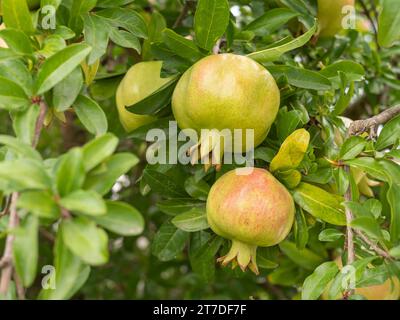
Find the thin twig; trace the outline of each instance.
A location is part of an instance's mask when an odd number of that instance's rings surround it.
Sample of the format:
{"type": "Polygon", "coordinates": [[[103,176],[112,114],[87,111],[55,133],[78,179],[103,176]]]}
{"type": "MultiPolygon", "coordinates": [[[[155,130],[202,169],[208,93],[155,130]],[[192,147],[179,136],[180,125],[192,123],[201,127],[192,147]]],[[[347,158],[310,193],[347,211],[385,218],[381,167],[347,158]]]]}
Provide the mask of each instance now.
{"type": "Polygon", "coordinates": [[[352,123],[349,128],[349,135],[356,135],[367,131],[372,129],[375,133],[378,125],[384,124],[399,114],[400,114],[400,105],[397,105],[386,110],[377,115],[367,119],[363,120],[357,120],[352,123]]]}
{"type": "Polygon", "coordinates": [[[14,192],[11,197],[10,212],[9,218],[8,229],[9,233],[7,237],[6,242],[4,253],[0,263],[2,267],[2,271],[0,281],[0,294],[4,295],[7,293],[13,270],[12,260],[13,250],[13,244],[15,237],[14,233],[14,229],[18,226],[19,220],[16,206],[18,198],[18,193],[14,192]]]}
{"type": "Polygon", "coordinates": [[[176,27],[180,26],[180,25],[187,15],[189,10],[190,5],[189,2],[191,1],[187,0],[184,3],[184,5],[179,15],[173,25],[173,28],[178,28],[176,27]]]}
{"type": "Polygon", "coordinates": [[[374,20],[371,15],[366,5],[363,0],[359,0],[359,2],[361,5],[363,9],[364,14],[365,14],[373,28],[374,34],[374,38],[377,46],[378,51],[380,48],[378,40],[378,32],[377,27],[374,20]]]}
{"type": "Polygon", "coordinates": [[[39,116],[36,123],[35,132],[32,143],[32,147],[35,148],[37,147],[40,137],[42,129],[43,129],[44,121],[46,114],[47,110],[47,106],[45,102],[43,102],[43,101],[39,103],[40,111],[39,116]]]}
{"type": "Polygon", "coordinates": [[[14,274],[14,278],[13,276],[15,283],[17,295],[19,300],[25,300],[25,289],[17,273],[15,271],[14,274]]]}
{"type": "Polygon", "coordinates": [[[370,239],[362,232],[360,230],[356,230],[355,228],[355,233],[367,244],[369,245],[371,249],[375,251],[376,253],[384,258],[389,260],[393,260],[393,257],[386,251],[382,249],[375,243],[370,239]]]}

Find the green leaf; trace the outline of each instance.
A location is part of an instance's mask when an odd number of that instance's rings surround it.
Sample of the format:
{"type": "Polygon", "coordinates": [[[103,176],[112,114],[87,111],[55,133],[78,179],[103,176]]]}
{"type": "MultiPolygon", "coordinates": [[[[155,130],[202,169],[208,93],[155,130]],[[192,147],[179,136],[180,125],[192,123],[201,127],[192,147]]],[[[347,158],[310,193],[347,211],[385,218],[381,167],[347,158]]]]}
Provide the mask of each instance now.
{"type": "Polygon", "coordinates": [[[390,230],[391,240],[394,242],[399,240],[400,238],[400,185],[396,184],[392,184],[389,188],[386,195],[388,202],[390,206],[390,230]]]}
{"type": "Polygon", "coordinates": [[[54,253],[55,257],[54,261],[55,273],[55,289],[50,288],[44,289],[40,292],[39,298],[43,300],[59,300],[71,298],[80,288],[89,276],[90,267],[86,265],[68,249],[63,239],[63,231],[61,227],[58,231],[54,247],[54,253]]]}
{"type": "Polygon", "coordinates": [[[389,181],[389,178],[383,167],[379,162],[378,160],[372,158],[366,157],[361,157],[359,158],[345,161],[345,164],[359,169],[369,174],[373,177],[383,181],[389,181]]]}
{"type": "Polygon", "coordinates": [[[287,52],[301,47],[307,43],[315,33],[317,29],[317,23],[315,23],[312,28],[305,33],[299,37],[293,40],[282,45],[280,45],[270,48],[249,54],[247,56],[261,63],[278,60],[283,54],[287,52]]]}
{"type": "Polygon", "coordinates": [[[88,57],[88,64],[90,65],[94,63],[103,56],[106,52],[109,40],[109,36],[111,31],[106,19],[96,15],[88,13],[83,16],[84,26],[85,42],[92,47],[92,51],[90,53],[88,57]]]}
{"type": "Polygon", "coordinates": [[[265,13],[247,25],[244,29],[250,31],[262,30],[263,34],[266,30],[269,34],[271,33],[286,23],[290,20],[299,15],[298,13],[286,8],[277,8],[269,10],[265,13]]]}
{"type": "Polygon", "coordinates": [[[83,26],[83,21],[82,17],[83,15],[91,10],[95,7],[97,0],[71,0],[70,3],[70,12],[69,16],[68,27],[69,27],[77,34],[81,33],[83,26]]]}
{"type": "Polygon", "coordinates": [[[47,37],[46,37],[43,43],[42,48],[35,54],[37,54],[44,57],[44,58],[48,58],[60,51],[66,47],[66,43],[64,39],[59,35],[51,35],[47,37]]]}
{"type": "Polygon", "coordinates": [[[74,103],[74,109],[79,119],[88,131],[93,134],[98,136],[106,133],[108,128],[108,124],[106,116],[102,108],[98,104],[97,102],[88,97],[80,94],[74,103]]]}
{"type": "Polygon", "coordinates": [[[29,10],[26,0],[1,0],[1,10],[3,18],[4,23],[6,24],[7,28],[14,28],[22,31],[28,34],[32,34],[35,31],[29,10]]]}
{"type": "Polygon", "coordinates": [[[171,221],[176,227],[184,231],[189,232],[195,232],[203,230],[209,228],[205,211],[200,209],[193,208],[193,209],[185,213],[180,214],[174,217],[171,221]]]}
{"type": "Polygon", "coordinates": [[[329,228],[320,232],[320,233],[318,236],[318,240],[321,241],[328,242],[335,241],[339,239],[343,236],[344,236],[342,232],[336,229],[333,229],[329,228]]]}
{"type": "Polygon", "coordinates": [[[104,196],[113,186],[118,178],[127,172],[139,162],[139,160],[134,154],[128,153],[119,153],[112,156],[104,162],[104,164],[97,170],[92,171],[88,174],[84,184],[84,189],[91,189],[104,196]]]}
{"type": "Polygon", "coordinates": [[[24,91],[28,97],[32,96],[33,90],[33,82],[32,75],[28,68],[28,66],[24,63],[22,59],[9,59],[7,60],[0,61],[0,76],[7,79],[12,79],[12,81],[19,85],[24,91]]]}
{"type": "Polygon", "coordinates": [[[86,172],[90,171],[105,160],[112,155],[117,147],[118,143],[118,138],[111,133],[107,133],[89,142],[82,148],[83,152],[83,164],[86,172]]]}
{"type": "Polygon", "coordinates": [[[358,229],[365,232],[366,234],[375,239],[383,239],[383,236],[380,227],[378,223],[374,218],[366,216],[361,216],[363,217],[358,217],[352,220],[350,224],[353,228],[358,229]]]}
{"type": "Polygon", "coordinates": [[[144,183],[147,183],[154,192],[160,192],[163,196],[168,197],[173,197],[171,198],[177,197],[177,198],[181,197],[185,197],[186,194],[182,187],[175,182],[174,179],[165,174],[152,169],[146,168],[143,173],[142,179],[144,183]]]}
{"type": "Polygon", "coordinates": [[[147,38],[147,29],[146,22],[140,14],[133,10],[125,7],[126,8],[113,8],[97,11],[96,14],[107,19],[113,26],[117,28],[121,28],[125,29],[137,37],[143,38],[147,38]]]}
{"type": "Polygon", "coordinates": [[[367,143],[366,140],[361,137],[357,136],[352,136],[344,142],[340,150],[339,159],[344,160],[349,160],[354,158],[360,154],[364,149],[367,143]]]}
{"type": "Polygon", "coordinates": [[[53,90],[53,95],[52,99],[54,108],[58,112],[63,112],[70,108],[78,96],[82,88],[83,82],[83,78],[81,68],[77,67],[64,79],[55,86],[53,90]]]}
{"type": "Polygon", "coordinates": [[[122,30],[112,29],[110,35],[111,40],[116,44],[122,47],[126,48],[130,48],[134,49],[137,53],[141,54],[141,46],[138,37],[129,32],[122,30]]]}
{"type": "MultiPolygon", "coordinates": [[[[32,144],[35,131],[36,125],[40,110],[39,106],[36,105],[32,105],[25,110],[17,111],[13,112],[12,116],[13,120],[13,128],[19,142],[23,142],[29,146],[32,144]]],[[[40,154],[37,153],[36,158],[40,159],[40,154]]]]}
{"type": "Polygon", "coordinates": [[[294,226],[294,234],[297,248],[301,250],[305,248],[307,244],[309,239],[309,235],[308,228],[305,216],[303,212],[303,210],[299,209],[300,210],[296,210],[294,226]]]}
{"type": "Polygon", "coordinates": [[[377,219],[381,215],[382,209],[382,205],[380,201],[376,199],[371,198],[371,199],[366,200],[363,204],[364,209],[371,213],[377,219]]]}
{"type": "Polygon", "coordinates": [[[165,29],[162,34],[163,34],[163,40],[170,50],[171,50],[179,56],[193,62],[197,61],[203,57],[203,55],[193,41],[187,39],[170,29],[165,29]]]}
{"type": "Polygon", "coordinates": [[[156,234],[153,241],[152,246],[152,252],[159,260],[164,261],[168,261],[174,259],[178,254],[182,252],[189,237],[189,233],[188,233],[176,228],[170,221],[166,221],[161,227],[156,234]]]}
{"type": "Polygon", "coordinates": [[[382,10],[379,16],[378,23],[378,41],[381,46],[386,47],[391,47],[395,41],[400,40],[400,30],[398,26],[400,22],[400,5],[399,1],[395,0],[382,0],[382,10]]]}
{"type": "Polygon", "coordinates": [[[172,94],[179,79],[179,77],[174,77],[150,95],[138,102],[130,106],[125,107],[129,112],[141,115],[153,114],[159,111],[165,107],[171,102],[172,94]]]}
{"type": "Polygon", "coordinates": [[[107,211],[106,205],[104,201],[100,195],[94,191],[90,190],[77,190],[60,199],[60,205],[68,210],[76,213],[80,213],[92,216],[96,216],[105,215],[107,211]]]}
{"type": "Polygon", "coordinates": [[[360,81],[364,78],[365,74],[364,67],[360,64],[356,62],[349,60],[341,60],[343,61],[338,61],[331,64],[322,69],[319,73],[332,81],[337,82],[340,80],[340,72],[344,73],[349,81],[360,81]]]}
{"type": "Polygon", "coordinates": [[[49,177],[44,168],[43,164],[37,161],[30,159],[16,159],[16,160],[0,162],[0,179],[7,182],[7,188],[13,191],[19,191],[32,189],[33,190],[47,190],[51,188],[51,181],[49,177]]]}
{"type": "Polygon", "coordinates": [[[314,71],[296,67],[279,65],[280,66],[269,66],[268,69],[276,78],[281,76],[285,76],[289,84],[296,87],[301,88],[321,91],[328,90],[332,89],[332,85],[328,78],[325,77],[319,73],[314,71]]]}
{"type": "Polygon", "coordinates": [[[194,233],[192,237],[190,242],[189,257],[191,266],[194,272],[205,282],[209,282],[214,279],[215,275],[215,256],[221,246],[223,242],[223,238],[216,236],[212,237],[209,233],[203,231],[199,231],[201,232],[194,233]]]}
{"type": "Polygon", "coordinates": [[[225,32],[228,26],[230,13],[229,8],[229,4],[227,0],[199,0],[197,6],[194,19],[194,28],[196,37],[196,41],[200,47],[210,51],[216,42],[225,32]]]}
{"type": "Polygon", "coordinates": [[[302,296],[302,300],[317,300],[332,279],[335,277],[339,270],[335,262],[331,261],[332,262],[326,262],[317,267],[311,275],[306,278],[303,285],[302,296]]]}
{"type": "Polygon", "coordinates": [[[185,182],[184,186],[187,193],[193,198],[201,200],[206,200],[208,196],[208,194],[210,190],[210,186],[203,180],[196,181],[196,177],[189,177],[185,182]]]}
{"type": "Polygon", "coordinates": [[[389,250],[389,254],[393,257],[397,259],[400,259],[400,244],[399,246],[393,247],[393,248],[389,250]]]}
{"type": "Polygon", "coordinates": [[[44,62],[39,71],[36,82],[36,93],[39,95],[49,90],[57,84],[64,79],[76,68],[91,51],[91,47],[85,44],[81,43],[82,44],[73,44],[62,50],[56,53],[44,62]]]}
{"type": "Polygon", "coordinates": [[[296,169],[300,164],[307,150],[309,143],[310,138],[310,134],[304,129],[300,129],[295,131],[289,136],[286,139],[281,146],[277,154],[271,162],[270,167],[270,171],[272,172],[292,169],[296,169]]]}
{"type": "Polygon", "coordinates": [[[383,128],[378,138],[375,146],[377,150],[381,150],[394,144],[400,139],[400,115],[396,117],[387,122],[383,128]]]}
{"type": "Polygon", "coordinates": [[[133,236],[138,235],[142,233],[144,229],[144,220],[142,216],[139,211],[135,208],[126,203],[117,201],[106,201],[107,208],[107,212],[105,215],[93,217],[92,218],[96,223],[110,231],[123,236],[133,236]]]}
{"type": "Polygon", "coordinates": [[[350,183],[350,174],[345,171],[342,167],[338,167],[340,168],[335,168],[333,171],[333,176],[335,180],[337,188],[337,192],[338,194],[343,196],[347,191],[349,187],[350,183]]]}
{"type": "Polygon", "coordinates": [[[33,215],[28,215],[24,220],[20,226],[15,232],[15,238],[13,244],[13,249],[14,267],[24,287],[30,287],[33,283],[35,279],[38,262],[38,234],[39,222],[37,217],[33,215]]]}
{"type": "Polygon", "coordinates": [[[20,108],[29,106],[31,103],[22,87],[16,83],[6,78],[0,76],[0,108],[3,108],[7,110],[16,110],[20,108]]]}
{"type": "Polygon", "coordinates": [[[8,46],[15,54],[20,55],[32,55],[33,53],[33,49],[28,36],[23,32],[19,30],[7,27],[7,28],[0,31],[0,38],[1,38],[6,42],[8,46]]]}
{"type": "Polygon", "coordinates": [[[62,222],[61,226],[63,234],[63,238],[64,242],[70,250],[88,264],[96,266],[97,265],[101,265],[107,262],[109,257],[108,248],[108,238],[106,233],[103,229],[96,227],[95,223],[83,217],[79,217],[66,220],[62,222]]]}
{"type": "Polygon", "coordinates": [[[40,160],[42,159],[40,153],[33,148],[29,144],[25,143],[14,137],[5,135],[0,135],[0,144],[7,146],[7,147],[23,157],[24,157],[36,160],[40,160]]]}
{"type": "Polygon", "coordinates": [[[79,148],[73,148],[66,154],[61,157],[56,169],[55,175],[56,179],[56,184],[59,195],[63,197],[67,195],[73,191],[81,188],[83,184],[85,178],[85,174],[83,162],[83,151],[79,148]]]}
{"type": "Polygon", "coordinates": [[[178,199],[180,198],[176,198],[174,199],[168,199],[160,201],[156,204],[160,211],[169,215],[175,216],[176,215],[184,213],[189,211],[193,208],[203,208],[205,211],[205,203],[200,201],[197,201],[191,198],[185,199],[187,198],[178,199]]]}
{"type": "Polygon", "coordinates": [[[298,265],[308,270],[314,270],[318,265],[322,263],[322,258],[309,249],[298,249],[295,243],[286,240],[280,243],[279,247],[286,256],[298,265]]]}
{"type": "Polygon", "coordinates": [[[318,187],[305,183],[301,183],[297,188],[293,190],[293,196],[296,203],[303,209],[308,212],[315,217],[322,220],[335,225],[346,225],[346,220],[343,208],[339,199],[330,193],[318,187]]]}
{"type": "Polygon", "coordinates": [[[32,213],[40,218],[51,219],[55,219],[59,218],[60,214],[60,210],[54,198],[54,195],[47,191],[29,191],[21,193],[18,199],[17,206],[19,208],[24,209],[32,213]]]}

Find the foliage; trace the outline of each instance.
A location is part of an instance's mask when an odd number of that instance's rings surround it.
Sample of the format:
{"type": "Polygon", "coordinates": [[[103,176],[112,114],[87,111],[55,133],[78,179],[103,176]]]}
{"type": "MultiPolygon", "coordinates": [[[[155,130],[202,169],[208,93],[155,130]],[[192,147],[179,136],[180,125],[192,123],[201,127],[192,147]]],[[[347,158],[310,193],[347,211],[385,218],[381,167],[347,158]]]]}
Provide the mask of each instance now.
{"type": "Polygon", "coordinates": [[[156,1],[134,0],[42,0],[40,7],[28,7],[26,0],[1,0],[1,18],[6,26],[0,33],[0,109],[0,246],[3,252],[1,297],[7,299],[22,298],[21,288],[29,299],[70,299],[203,298],[318,299],[330,285],[331,297],[338,296],[343,275],[333,260],[341,254],[346,266],[349,253],[345,235],[348,228],[354,234],[355,261],[348,261],[356,270],[356,287],[378,285],[393,277],[400,277],[400,151],[400,115],[380,126],[378,137],[366,132],[350,137],[348,133],[349,121],[371,117],[400,102],[399,41],[400,2],[396,0],[356,1],[357,27],[328,38],[318,38],[317,1],[291,0],[176,0],[156,1]],[[295,223],[287,239],[276,246],[257,249],[260,276],[220,267],[215,259],[228,251],[230,243],[209,230],[205,208],[209,189],[223,173],[243,165],[236,163],[205,171],[202,165],[152,164],[146,162],[146,132],[159,127],[171,141],[177,137],[167,129],[169,120],[173,120],[170,103],[173,90],[180,76],[197,61],[206,56],[218,52],[245,55],[260,63],[273,75],[280,89],[281,101],[279,113],[266,139],[254,152],[255,166],[269,169],[290,191],[296,203],[295,223]],[[127,133],[119,121],[115,98],[118,85],[130,67],[141,61],[163,61],[161,76],[173,79],[126,110],[133,113],[153,116],[156,120],[127,133]],[[54,290],[42,286],[51,285],[51,266],[55,268],[54,290]],[[6,269],[11,267],[16,271],[8,282],[6,269]],[[6,239],[14,240],[8,255],[6,239]],[[346,212],[351,212],[355,218],[349,221],[346,212]],[[57,10],[52,17],[48,5],[57,10]]]}

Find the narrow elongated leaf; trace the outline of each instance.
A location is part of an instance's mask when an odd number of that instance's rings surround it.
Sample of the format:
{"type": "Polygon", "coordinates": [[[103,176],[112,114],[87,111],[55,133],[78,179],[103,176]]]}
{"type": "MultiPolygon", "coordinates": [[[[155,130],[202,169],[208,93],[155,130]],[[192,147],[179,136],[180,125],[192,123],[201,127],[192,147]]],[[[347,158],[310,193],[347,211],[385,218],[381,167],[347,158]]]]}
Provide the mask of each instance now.
{"type": "Polygon", "coordinates": [[[94,191],[90,190],[77,190],[60,199],[59,204],[63,207],[67,209],[72,212],[81,213],[92,216],[97,216],[106,214],[107,210],[105,203],[101,196],[94,191]]]}
{"type": "Polygon", "coordinates": [[[85,189],[90,189],[94,190],[100,194],[103,195],[110,191],[113,186],[118,178],[130,170],[134,166],[139,162],[139,159],[134,155],[130,153],[119,153],[112,156],[105,162],[101,168],[90,173],[87,177],[84,185],[85,189]]]}
{"type": "Polygon", "coordinates": [[[169,81],[154,92],[152,94],[131,106],[127,106],[126,109],[130,112],[143,115],[153,114],[159,111],[165,107],[171,102],[172,94],[179,79],[178,77],[174,77],[169,81]]]}
{"type": "Polygon", "coordinates": [[[67,154],[63,155],[56,169],[56,174],[55,172],[57,190],[61,197],[68,195],[72,191],[80,189],[82,187],[85,177],[85,173],[83,163],[83,154],[81,148],[75,148],[70,150],[67,154]]]}
{"type": "Polygon", "coordinates": [[[204,56],[199,50],[193,41],[187,39],[170,29],[165,29],[163,32],[163,39],[167,46],[179,56],[194,62],[198,60],[204,56]]]}
{"type": "Polygon", "coordinates": [[[11,80],[0,76],[0,107],[9,110],[16,110],[22,107],[29,106],[31,103],[26,94],[23,88],[19,85],[11,80]]]}
{"type": "Polygon", "coordinates": [[[29,55],[33,54],[33,49],[28,36],[23,32],[19,30],[10,28],[6,28],[8,29],[1,30],[0,33],[0,38],[1,38],[6,42],[8,46],[15,54],[20,55],[29,55]]]}
{"type": "Polygon", "coordinates": [[[21,280],[24,287],[30,287],[35,279],[38,261],[38,234],[39,222],[37,217],[33,215],[28,215],[24,220],[20,227],[16,231],[16,235],[13,244],[13,249],[14,265],[17,273],[21,280]]]}
{"type": "Polygon", "coordinates": [[[117,201],[106,201],[107,208],[107,212],[105,215],[93,217],[93,219],[96,223],[110,231],[123,236],[131,236],[138,235],[142,233],[144,229],[144,220],[142,216],[139,211],[135,208],[131,206],[126,203],[117,201]]]}
{"type": "Polygon", "coordinates": [[[82,88],[83,80],[82,71],[80,67],[77,67],[64,79],[55,86],[53,90],[53,103],[54,107],[57,112],[62,112],[70,108],[78,96],[82,88]]]}
{"type": "Polygon", "coordinates": [[[351,137],[345,141],[341,148],[339,156],[341,160],[349,160],[354,158],[361,153],[364,149],[367,143],[364,139],[358,136],[353,136],[351,137]]]}
{"type": "Polygon", "coordinates": [[[88,97],[80,94],[74,103],[74,109],[79,119],[83,124],[88,131],[93,134],[98,136],[106,133],[108,128],[108,124],[106,116],[102,108],[98,104],[97,102],[88,97]]]}
{"type": "Polygon", "coordinates": [[[88,264],[93,265],[100,265],[106,263],[108,260],[109,255],[108,250],[108,238],[106,233],[103,229],[97,228],[95,223],[83,217],[79,217],[63,221],[61,226],[63,234],[63,238],[64,242],[70,250],[88,264]]]}
{"type": "Polygon", "coordinates": [[[41,218],[53,219],[57,219],[60,215],[60,210],[58,205],[55,200],[53,195],[48,191],[26,191],[19,196],[17,206],[28,211],[41,218]]]}
{"type": "Polygon", "coordinates": [[[61,81],[71,73],[91,51],[91,47],[85,44],[73,44],[62,50],[58,52],[45,61],[41,67],[39,71],[36,83],[36,93],[39,95],[49,90],[61,81]]]}
{"type": "Polygon", "coordinates": [[[377,140],[376,144],[376,148],[377,150],[381,150],[389,146],[394,144],[398,140],[400,139],[400,115],[392,119],[387,123],[386,123],[381,132],[377,140]]]}
{"type": "Polygon", "coordinates": [[[199,46],[210,51],[216,42],[225,32],[229,22],[229,4],[227,0],[199,0],[196,8],[194,26],[196,37],[196,41],[199,46]]]}
{"type": "Polygon", "coordinates": [[[54,261],[55,273],[55,288],[50,286],[47,289],[43,288],[39,296],[40,299],[47,300],[59,300],[71,298],[75,293],[83,284],[89,276],[90,267],[84,264],[81,259],[72,253],[64,243],[62,227],[57,231],[57,236],[54,247],[54,253],[55,257],[54,261]]]}
{"type": "Polygon", "coordinates": [[[356,62],[349,60],[341,60],[343,61],[338,61],[331,64],[322,69],[319,73],[324,76],[332,80],[339,80],[339,74],[340,72],[344,73],[349,81],[358,81],[362,80],[365,74],[365,70],[364,70],[363,66],[356,62]]]}
{"type": "Polygon", "coordinates": [[[1,9],[4,21],[4,22],[8,28],[14,28],[22,31],[28,34],[32,34],[35,30],[34,31],[33,23],[26,0],[1,0],[1,9]]]}
{"type": "Polygon", "coordinates": [[[51,182],[50,178],[44,168],[43,164],[35,160],[29,159],[16,159],[18,160],[6,161],[0,162],[0,178],[7,183],[7,187],[12,191],[19,191],[32,189],[33,190],[45,190],[51,188],[51,182]]]}
{"type": "Polygon", "coordinates": [[[118,144],[118,139],[114,135],[110,133],[106,133],[106,134],[99,137],[87,143],[83,148],[83,162],[86,173],[87,172],[94,168],[102,162],[107,158],[113,154],[118,144]]]}
{"type": "Polygon", "coordinates": [[[302,296],[302,300],[314,300],[318,299],[331,280],[335,277],[339,270],[338,267],[334,261],[326,262],[317,267],[311,275],[307,277],[303,285],[302,296]]]}
{"type": "Polygon", "coordinates": [[[307,150],[310,138],[310,134],[304,129],[300,129],[295,131],[289,136],[286,139],[281,146],[276,156],[272,160],[270,166],[271,173],[275,171],[280,170],[296,169],[300,164],[307,150]]]}
{"type": "Polygon", "coordinates": [[[201,201],[197,201],[192,199],[193,198],[187,198],[178,199],[180,198],[176,198],[172,199],[168,199],[157,202],[157,206],[162,212],[173,216],[187,212],[194,208],[203,208],[205,211],[205,203],[201,201]]]}
{"type": "Polygon", "coordinates": [[[389,188],[387,192],[387,199],[390,205],[390,232],[391,238],[393,242],[398,241],[400,238],[400,186],[396,184],[392,184],[389,188]]]}
{"type": "Polygon", "coordinates": [[[20,141],[20,140],[11,136],[4,135],[0,135],[0,144],[2,144],[6,146],[21,156],[33,159],[40,160],[42,159],[40,153],[30,146],[30,145],[20,141]]]}
{"type": "Polygon", "coordinates": [[[167,221],[161,227],[158,231],[154,238],[152,245],[152,252],[159,260],[164,261],[168,261],[173,259],[180,253],[181,253],[189,237],[189,233],[188,233],[176,228],[171,222],[167,221]]]}
{"type": "Polygon", "coordinates": [[[293,190],[293,196],[296,203],[302,208],[309,213],[315,217],[332,224],[337,225],[346,225],[346,221],[344,212],[344,208],[341,206],[341,201],[336,197],[324,190],[318,187],[305,183],[301,183],[297,188],[293,190]]]}
{"type": "Polygon", "coordinates": [[[176,227],[184,231],[189,232],[194,232],[202,230],[209,228],[205,211],[197,209],[193,209],[185,213],[180,214],[174,217],[171,221],[176,227]]]}
{"type": "Polygon", "coordinates": [[[285,44],[263,50],[249,54],[247,56],[259,62],[265,62],[277,60],[285,53],[303,46],[308,42],[315,33],[317,29],[317,23],[315,23],[312,28],[305,33],[299,37],[285,44]]]}
{"type": "Polygon", "coordinates": [[[284,241],[279,244],[279,248],[283,251],[285,255],[298,265],[308,270],[313,270],[321,263],[323,259],[312,251],[306,248],[304,249],[298,249],[295,243],[288,241],[284,241]]]}
{"type": "Polygon", "coordinates": [[[125,48],[131,48],[133,49],[140,54],[141,50],[141,46],[138,37],[137,37],[131,33],[124,30],[122,30],[112,29],[111,34],[110,32],[110,37],[113,42],[118,45],[125,48]]]}
{"type": "Polygon", "coordinates": [[[378,27],[378,41],[380,45],[384,47],[388,47],[392,46],[394,42],[400,39],[400,30],[398,26],[400,22],[400,5],[399,1],[393,0],[382,0],[382,10],[379,16],[378,27]]]}
{"type": "Polygon", "coordinates": [[[382,181],[388,181],[390,180],[384,168],[379,162],[378,160],[372,158],[366,157],[361,157],[359,158],[345,161],[345,164],[362,170],[369,174],[373,177],[378,179],[382,181]]]}
{"type": "Polygon", "coordinates": [[[84,27],[85,39],[86,43],[90,45],[93,48],[88,57],[88,64],[90,65],[94,63],[98,59],[102,57],[106,52],[109,39],[109,35],[111,30],[108,24],[106,19],[96,15],[92,14],[85,14],[83,18],[84,22],[84,27]]]}
{"type": "Polygon", "coordinates": [[[263,32],[267,31],[269,33],[274,31],[278,28],[286,23],[293,18],[300,14],[287,8],[277,8],[269,10],[265,13],[247,25],[244,29],[246,30],[253,31],[260,30],[260,28],[263,32]]]}

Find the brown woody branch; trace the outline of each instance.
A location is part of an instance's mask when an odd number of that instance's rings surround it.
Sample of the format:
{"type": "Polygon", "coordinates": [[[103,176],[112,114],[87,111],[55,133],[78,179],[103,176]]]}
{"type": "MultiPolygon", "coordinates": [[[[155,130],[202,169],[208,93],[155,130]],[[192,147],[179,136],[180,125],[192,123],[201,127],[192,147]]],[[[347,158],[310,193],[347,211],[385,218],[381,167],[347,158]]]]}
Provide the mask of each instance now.
{"type": "Polygon", "coordinates": [[[397,105],[386,110],[375,116],[368,119],[362,120],[357,120],[352,123],[349,128],[349,135],[357,135],[372,130],[375,135],[378,126],[387,122],[393,118],[400,114],[400,105],[397,105]]]}
{"type": "Polygon", "coordinates": [[[355,230],[355,232],[370,248],[371,249],[384,258],[389,260],[393,260],[393,257],[386,251],[382,249],[375,243],[370,239],[362,232],[359,230],[355,230]]]}

